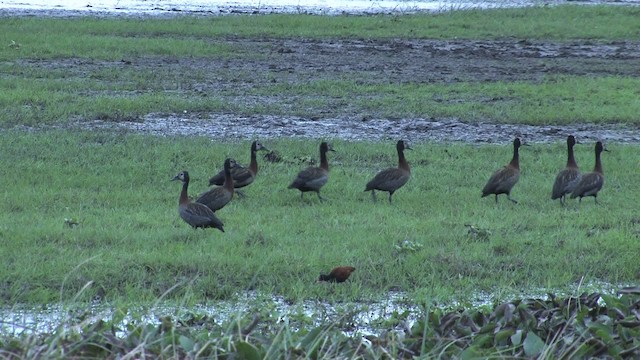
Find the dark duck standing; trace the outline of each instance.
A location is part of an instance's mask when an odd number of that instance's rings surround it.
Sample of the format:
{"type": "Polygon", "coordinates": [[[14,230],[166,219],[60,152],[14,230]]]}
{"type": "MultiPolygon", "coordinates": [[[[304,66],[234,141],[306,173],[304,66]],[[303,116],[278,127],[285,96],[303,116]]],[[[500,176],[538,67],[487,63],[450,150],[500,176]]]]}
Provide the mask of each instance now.
{"type": "Polygon", "coordinates": [[[374,178],[366,184],[365,192],[370,190],[371,192],[373,200],[376,201],[375,189],[377,190],[389,192],[389,202],[392,203],[392,196],[394,192],[407,183],[411,175],[410,167],[404,156],[404,150],[410,150],[409,144],[403,140],[398,141],[396,146],[398,157],[398,167],[385,169],[376,174],[374,178]]]}
{"type": "Polygon", "coordinates": [[[320,274],[318,281],[336,282],[339,283],[345,282],[349,277],[352,272],[355,271],[355,268],[350,266],[340,266],[340,267],[333,268],[329,274],[320,274]]]}
{"type": "Polygon", "coordinates": [[[565,206],[565,196],[571,193],[579,182],[581,177],[578,165],[575,160],[573,148],[576,142],[574,135],[569,135],[567,138],[567,151],[568,155],[566,167],[557,174],[553,186],[551,199],[554,200],[559,198],[561,205],[565,206]]]}
{"type": "Polygon", "coordinates": [[[598,141],[595,146],[595,164],[593,172],[587,173],[582,176],[579,182],[575,187],[570,197],[571,199],[578,197],[580,202],[583,197],[593,196],[596,204],[598,204],[597,197],[598,192],[600,191],[604,183],[604,176],[601,161],[601,155],[602,151],[609,151],[603,147],[602,142],[598,141]]]}
{"type": "Polygon", "coordinates": [[[188,196],[189,175],[187,171],[182,171],[171,180],[180,180],[183,184],[181,193],[179,199],[179,207],[178,209],[180,216],[183,220],[194,228],[207,228],[212,227],[224,232],[223,224],[215,215],[211,209],[204,205],[196,202],[191,202],[188,196]]]}
{"type": "Polygon", "coordinates": [[[320,200],[324,200],[320,194],[320,189],[327,183],[329,175],[329,167],[326,153],[329,151],[334,151],[330,144],[323,142],[320,145],[320,167],[309,167],[299,172],[297,176],[294,180],[288,187],[290,189],[298,189],[301,193],[301,198],[303,198],[304,192],[312,191],[317,193],[317,195],[320,200]]]}
{"type": "Polygon", "coordinates": [[[485,197],[491,194],[494,194],[496,203],[498,202],[498,194],[506,194],[508,199],[514,203],[517,203],[517,200],[510,198],[510,192],[519,179],[520,174],[519,163],[519,149],[521,145],[521,142],[519,138],[515,138],[513,142],[513,156],[511,162],[504,167],[496,171],[490,178],[482,191],[482,197],[485,197]]]}
{"type": "MultiPolygon", "coordinates": [[[[260,150],[264,150],[268,151],[268,149],[262,145],[258,140],[251,143],[250,156],[250,162],[248,167],[245,167],[238,165],[231,169],[231,173],[233,180],[234,188],[237,189],[250,185],[254,181],[258,171],[258,165],[256,157],[256,152],[260,150]]],[[[216,185],[221,186],[224,184],[225,176],[224,169],[209,179],[209,185],[216,185]]],[[[242,193],[238,192],[239,196],[242,193]]]]}
{"type": "Polygon", "coordinates": [[[232,200],[234,192],[233,178],[232,180],[231,170],[236,164],[235,160],[227,158],[224,163],[225,180],[222,186],[214,188],[202,194],[197,198],[196,202],[203,204],[210,208],[214,212],[222,208],[232,200]]]}

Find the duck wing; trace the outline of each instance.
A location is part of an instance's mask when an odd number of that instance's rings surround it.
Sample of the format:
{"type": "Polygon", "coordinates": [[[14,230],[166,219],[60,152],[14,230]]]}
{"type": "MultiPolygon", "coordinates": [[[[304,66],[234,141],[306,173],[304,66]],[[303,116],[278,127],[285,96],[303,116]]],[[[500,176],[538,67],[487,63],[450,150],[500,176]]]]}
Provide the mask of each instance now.
{"type": "Polygon", "coordinates": [[[328,180],[328,175],[327,171],[321,168],[317,167],[309,167],[299,172],[296,178],[291,184],[288,188],[306,188],[310,187],[315,188],[319,188],[323,186],[328,180]]]}
{"type": "Polygon", "coordinates": [[[519,179],[519,170],[509,166],[506,166],[498,170],[492,175],[483,189],[483,196],[493,194],[509,192],[511,189],[519,179]]]}
{"type": "Polygon", "coordinates": [[[410,173],[404,170],[397,168],[388,168],[376,174],[374,178],[366,184],[366,188],[365,191],[374,190],[389,191],[398,189],[402,186],[408,181],[410,177],[410,173]]]}
{"type": "Polygon", "coordinates": [[[579,170],[574,168],[566,168],[559,172],[555,179],[552,191],[552,199],[557,199],[567,194],[572,192],[579,182],[581,177],[579,170]]]}

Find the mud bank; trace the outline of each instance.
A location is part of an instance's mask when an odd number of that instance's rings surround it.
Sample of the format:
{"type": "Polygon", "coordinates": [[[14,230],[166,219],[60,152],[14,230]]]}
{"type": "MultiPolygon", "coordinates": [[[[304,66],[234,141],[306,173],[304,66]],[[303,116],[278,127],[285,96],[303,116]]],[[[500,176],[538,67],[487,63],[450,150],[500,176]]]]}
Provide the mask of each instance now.
{"type": "Polygon", "coordinates": [[[214,139],[235,139],[242,140],[259,138],[263,139],[284,137],[299,138],[325,138],[355,141],[378,141],[404,138],[414,142],[457,142],[480,143],[503,143],[514,136],[520,136],[528,143],[543,143],[564,141],[567,134],[573,134],[582,142],[601,140],[607,143],[640,143],[640,129],[615,125],[600,125],[584,124],[565,126],[538,126],[484,123],[467,123],[454,119],[431,120],[427,119],[401,119],[397,120],[350,118],[325,118],[316,120],[297,117],[256,115],[246,117],[234,115],[223,115],[213,114],[204,120],[201,116],[152,114],[145,117],[142,122],[110,122],[100,121],[72,123],[61,127],[74,129],[127,131],[160,136],[205,136],[214,139]]]}

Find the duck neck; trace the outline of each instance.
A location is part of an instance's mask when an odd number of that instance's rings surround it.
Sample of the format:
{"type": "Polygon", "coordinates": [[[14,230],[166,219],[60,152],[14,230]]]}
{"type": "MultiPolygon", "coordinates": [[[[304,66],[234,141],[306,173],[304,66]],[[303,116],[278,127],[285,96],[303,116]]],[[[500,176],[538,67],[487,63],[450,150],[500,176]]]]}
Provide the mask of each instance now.
{"type": "Polygon", "coordinates": [[[594,172],[596,172],[602,174],[603,174],[603,171],[601,161],[601,151],[596,150],[595,155],[595,161],[594,172]]]}
{"type": "Polygon", "coordinates": [[[258,168],[256,152],[255,146],[252,146],[251,150],[250,159],[249,169],[251,173],[255,176],[258,172],[258,168]]]}
{"type": "Polygon", "coordinates": [[[224,167],[225,179],[223,185],[224,188],[231,192],[235,191],[234,190],[234,188],[233,179],[231,173],[231,166],[226,166],[224,167]]]}
{"type": "Polygon", "coordinates": [[[398,155],[398,166],[399,168],[408,172],[410,172],[410,167],[407,161],[406,160],[403,149],[399,148],[397,149],[398,155]]]}
{"type": "Polygon", "coordinates": [[[509,165],[514,168],[519,170],[519,151],[518,146],[514,146],[513,156],[511,161],[509,165]]]}
{"type": "Polygon", "coordinates": [[[320,152],[320,168],[324,169],[325,171],[329,171],[329,167],[326,152],[326,150],[321,149],[320,152]]]}
{"type": "Polygon", "coordinates": [[[181,191],[179,199],[179,205],[181,205],[189,203],[188,192],[189,181],[183,181],[182,191],[181,191]]]}
{"type": "Polygon", "coordinates": [[[578,168],[577,164],[574,157],[573,145],[568,145],[568,150],[567,167],[576,168],[578,168]]]}

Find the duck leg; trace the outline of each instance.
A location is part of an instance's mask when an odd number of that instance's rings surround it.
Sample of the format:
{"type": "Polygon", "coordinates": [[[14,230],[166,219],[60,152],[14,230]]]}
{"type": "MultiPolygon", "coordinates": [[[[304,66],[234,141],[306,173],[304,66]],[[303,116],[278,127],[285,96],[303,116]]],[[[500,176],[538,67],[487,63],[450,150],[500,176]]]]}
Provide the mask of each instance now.
{"type": "Polygon", "coordinates": [[[371,193],[373,202],[377,202],[376,193],[375,195],[375,190],[372,190],[371,193]]]}
{"type": "Polygon", "coordinates": [[[516,204],[518,203],[518,201],[510,197],[510,194],[507,194],[507,196],[508,200],[509,200],[516,204]]]}

